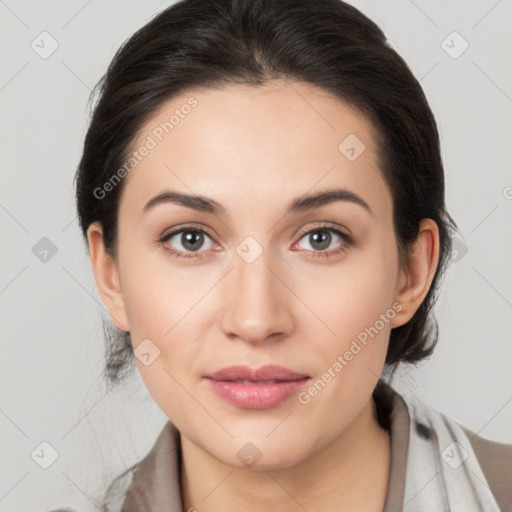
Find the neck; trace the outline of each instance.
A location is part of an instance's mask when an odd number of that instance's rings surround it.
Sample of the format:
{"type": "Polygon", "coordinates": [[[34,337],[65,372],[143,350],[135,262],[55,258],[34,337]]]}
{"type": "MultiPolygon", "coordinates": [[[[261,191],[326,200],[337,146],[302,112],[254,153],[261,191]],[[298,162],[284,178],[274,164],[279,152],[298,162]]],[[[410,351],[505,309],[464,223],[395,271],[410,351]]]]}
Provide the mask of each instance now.
{"type": "Polygon", "coordinates": [[[330,443],[293,467],[272,470],[238,469],[224,464],[181,435],[182,458],[181,471],[181,487],[184,510],[197,510],[201,512],[211,512],[221,510],[243,510],[251,512],[272,510],[276,509],[285,512],[303,509],[308,510],[339,511],[341,503],[344,510],[372,512],[381,512],[384,506],[388,486],[391,450],[389,433],[381,427],[377,419],[374,401],[370,399],[353,421],[342,433],[330,443]]]}

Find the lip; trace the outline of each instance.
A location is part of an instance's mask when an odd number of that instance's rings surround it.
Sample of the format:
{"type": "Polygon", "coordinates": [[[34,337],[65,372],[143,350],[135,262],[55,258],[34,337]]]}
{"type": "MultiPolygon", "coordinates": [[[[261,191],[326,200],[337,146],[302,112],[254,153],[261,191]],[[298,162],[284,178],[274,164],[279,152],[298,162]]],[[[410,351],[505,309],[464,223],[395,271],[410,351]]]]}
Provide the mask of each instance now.
{"type": "Polygon", "coordinates": [[[308,375],[297,373],[283,367],[275,365],[266,365],[255,369],[242,365],[238,365],[221,369],[212,374],[205,376],[210,388],[217,394],[231,404],[244,409],[265,409],[276,407],[292,395],[298,393],[310,379],[308,375]]]}

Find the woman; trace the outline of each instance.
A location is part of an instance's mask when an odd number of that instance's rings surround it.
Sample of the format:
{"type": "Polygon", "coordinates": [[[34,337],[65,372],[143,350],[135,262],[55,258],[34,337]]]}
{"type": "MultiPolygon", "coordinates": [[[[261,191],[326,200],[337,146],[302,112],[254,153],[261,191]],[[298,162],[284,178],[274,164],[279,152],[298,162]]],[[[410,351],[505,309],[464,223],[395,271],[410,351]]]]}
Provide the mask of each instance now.
{"type": "Polygon", "coordinates": [[[77,208],[98,289],[119,334],[109,344],[107,375],[115,384],[136,364],[147,388],[169,420],[149,454],[114,481],[105,496],[104,510],[125,512],[167,510],[339,510],[390,511],[403,510],[499,511],[511,506],[512,446],[487,441],[417,399],[403,397],[387,383],[400,362],[415,363],[431,355],[438,337],[431,313],[440,279],[450,259],[452,232],[456,227],[444,204],[444,175],[436,124],[420,85],[378,27],[355,8],[337,0],[183,0],[160,13],[121,47],[103,79],[77,174],[77,208]]]}

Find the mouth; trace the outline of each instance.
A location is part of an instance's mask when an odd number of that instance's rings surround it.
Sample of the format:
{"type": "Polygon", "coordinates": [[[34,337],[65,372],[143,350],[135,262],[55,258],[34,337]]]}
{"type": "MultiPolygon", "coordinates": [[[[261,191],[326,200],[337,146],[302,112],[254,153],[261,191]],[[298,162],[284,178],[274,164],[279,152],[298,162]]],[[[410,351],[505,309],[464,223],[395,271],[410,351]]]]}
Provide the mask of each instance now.
{"type": "Polygon", "coordinates": [[[309,378],[309,375],[298,373],[284,367],[275,365],[267,365],[253,369],[244,365],[237,365],[224,368],[206,376],[208,378],[219,381],[243,381],[252,382],[291,381],[309,378]]]}
{"type": "Polygon", "coordinates": [[[231,382],[241,384],[251,384],[262,385],[275,384],[283,382],[292,382],[290,381],[276,380],[254,381],[242,379],[237,379],[239,380],[229,381],[223,381],[226,382],[231,382]]]}
{"type": "Polygon", "coordinates": [[[239,365],[226,368],[204,377],[208,382],[210,389],[230,404],[243,409],[267,409],[276,407],[292,396],[300,391],[311,378],[307,375],[294,372],[286,368],[274,365],[269,365],[256,369],[239,365]]]}

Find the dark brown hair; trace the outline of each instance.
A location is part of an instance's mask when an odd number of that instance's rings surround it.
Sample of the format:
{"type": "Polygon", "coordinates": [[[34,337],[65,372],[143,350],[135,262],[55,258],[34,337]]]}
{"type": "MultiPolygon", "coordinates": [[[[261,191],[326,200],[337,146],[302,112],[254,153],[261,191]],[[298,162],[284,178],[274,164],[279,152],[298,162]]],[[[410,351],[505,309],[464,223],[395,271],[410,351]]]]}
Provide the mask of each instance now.
{"type": "MultiPolygon", "coordinates": [[[[75,177],[77,210],[82,231],[87,244],[86,231],[92,222],[99,221],[103,227],[105,248],[116,260],[118,207],[123,181],[113,188],[105,198],[98,199],[95,191],[109,181],[128,158],[131,147],[141,128],[164,103],[180,92],[197,88],[218,88],[231,83],[259,86],[275,79],[304,82],[319,87],[358,109],[370,119],[375,129],[379,151],[379,167],[393,196],[393,222],[401,262],[406,264],[408,250],[417,237],[420,219],[431,218],[437,223],[440,234],[440,260],[430,289],[422,304],[408,323],[392,330],[386,360],[386,370],[395,370],[399,362],[417,362],[431,355],[438,338],[437,323],[431,312],[436,296],[440,277],[450,259],[452,232],[457,226],[446,211],[444,199],[444,174],[436,122],[420,85],[404,61],[388,43],[381,29],[354,7],[339,0],[182,0],[161,12],[125,42],[115,55],[106,73],[94,88],[93,95],[99,94],[85,139],[83,154],[75,177]]],[[[133,369],[133,355],[129,334],[104,323],[107,361],[104,376],[114,385],[133,369]]]]}

